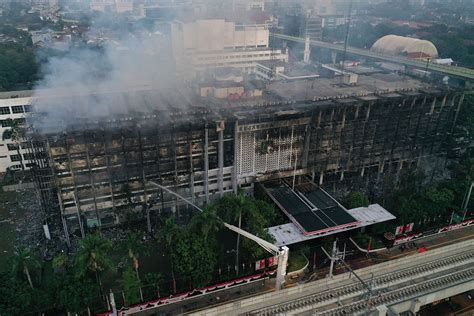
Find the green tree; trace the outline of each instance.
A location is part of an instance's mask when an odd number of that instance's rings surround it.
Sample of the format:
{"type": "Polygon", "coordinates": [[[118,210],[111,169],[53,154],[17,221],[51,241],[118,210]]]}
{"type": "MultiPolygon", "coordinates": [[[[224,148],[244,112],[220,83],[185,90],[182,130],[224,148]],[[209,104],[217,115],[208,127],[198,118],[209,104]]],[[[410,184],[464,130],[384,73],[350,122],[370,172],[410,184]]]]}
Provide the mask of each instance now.
{"type": "Polygon", "coordinates": [[[348,209],[350,209],[360,207],[367,207],[369,204],[369,199],[364,193],[356,191],[348,194],[343,200],[343,205],[348,209]]]}
{"type": "Polygon", "coordinates": [[[185,231],[179,235],[172,251],[173,262],[180,277],[189,280],[195,288],[206,285],[212,278],[212,273],[215,269],[217,262],[217,255],[216,251],[217,245],[205,240],[203,234],[196,234],[191,231],[185,231]]]}
{"type": "MultiPolygon", "coordinates": [[[[124,246],[127,253],[127,259],[130,260],[131,265],[135,271],[137,280],[140,282],[139,267],[139,257],[148,253],[146,248],[140,241],[138,234],[133,232],[128,232],[126,240],[124,246]]],[[[143,301],[143,294],[140,288],[140,296],[143,301]]]]}
{"type": "MultiPolygon", "coordinates": [[[[180,227],[177,226],[176,221],[174,215],[172,215],[162,219],[161,225],[160,229],[156,235],[156,239],[165,246],[165,253],[169,254],[168,258],[170,262],[171,266],[171,272],[173,280],[173,284],[175,284],[174,263],[172,254],[176,241],[182,233],[180,227]]],[[[175,291],[175,286],[173,286],[173,291],[175,291]]]]}
{"type": "Polygon", "coordinates": [[[141,296],[141,283],[132,267],[127,267],[122,274],[122,278],[120,282],[124,292],[125,299],[125,303],[128,305],[134,304],[140,302],[141,296]]]}
{"type": "Polygon", "coordinates": [[[72,274],[66,274],[56,278],[55,300],[59,308],[62,308],[67,311],[74,314],[83,314],[87,311],[89,315],[89,307],[96,301],[101,300],[100,290],[97,284],[94,284],[90,279],[76,276],[72,274]]]}
{"type": "Polygon", "coordinates": [[[159,298],[160,296],[160,284],[163,280],[163,277],[161,273],[146,273],[145,278],[147,286],[145,290],[147,290],[149,298],[150,297],[155,297],[154,292],[159,298]],[[150,292],[153,291],[153,293],[150,292]]]}
{"type": "Polygon", "coordinates": [[[100,273],[114,268],[112,261],[110,258],[110,251],[112,247],[111,242],[103,239],[97,234],[89,234],[80,241],[78,251],[75,258],[76,275],[79,277],[84,277],[91,274],[95,275],[96,281],[102,289],[102,285],[100,277],[100,273]]]}
{"type": "Polygon", "coordinates": [[[7,273],[0,273],[0,315],[24,315],[30,309],[33,304],[34,300],[34,292],[30,287],[27,281],[19,279],[12,278],[11,274],[7,273]]]}
{"type": "MultiPolygon", "coordinates": [[[[253,198],[247,197],[243,192],[239,192],[239,194],[226,196],[217,201],[212,207],[216,210],[216,214],[226,222],[236,225],[249,232],[268,241],[272,241],[272,237],[267,230],[269,223],[273,222],[277,216],[275,208],[270,204],[264,201],[253,198]]],[[[256,259],[266,255],[266,251],[254,242],[244,237],[241,245],[243,256],[247,258],[256,259]]]]}
{"type": "Polygon", "coordinates": [[[0,45],[0,91],[6,91],[18,89],[27,89],[31,88],[33,83],[37,79],[38,66],[36,63],[34,53],[32,49],[23,44],[15,43],[5,43],[0,45]]]}
{"type": "Polygon", "coordinates": [[[30,249],[21,247],[15,249],[13,258],[12,259],[12,275],[15,276],[22,274],[26,277],[29,285],[32,289],[34,288],[33,283],[31,276],[31,269],[36,269],[40,267],[40,263],[33,255],[30,249]]]}
{"type": "Polygon", "coordinates": [[[195,214],[192,218],[190,224],[190,229],[194,231],[197,234],[202,234],[206,242],[210,234],[215,233],[223,226],[220,220],[216,215],[215,209],[207,207],[203,211],[205,212],[195,214]]]}
{"type": "Polygon", "coordinates": [[[68,255],[66,253],[62,252],[54,257],[52,261],[52,266],[55,271],[65,271],[68,269],[69,265],[70,264],[68,255]]]}

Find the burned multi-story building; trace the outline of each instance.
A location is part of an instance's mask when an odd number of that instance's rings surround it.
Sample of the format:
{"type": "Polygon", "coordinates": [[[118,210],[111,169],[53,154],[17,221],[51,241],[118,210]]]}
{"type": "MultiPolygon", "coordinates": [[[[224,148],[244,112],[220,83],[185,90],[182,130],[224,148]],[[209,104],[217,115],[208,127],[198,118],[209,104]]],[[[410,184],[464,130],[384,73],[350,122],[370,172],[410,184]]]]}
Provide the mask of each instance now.
{"type": "MultiPolygon", "coordinates": [[[[235,192],[240,188],[250,188],[257,182],[297,175],[309,175],[317,183],[323,183],[329,178],[342,179],[349,174],[365,177],[389,170],[397,171],[416,164],[423,157],[445,153],[447,140],[454,125],[463,100],[463,93],[444,87],[435,88],[418,80],[393,74],[360,75],[356,86],[342,84],[340,80],[321,78],[303,81],[269,83],[261,98],[221,99],[202,97],[164,99],[152,90],[119,93],[121,100],[127,99],[129,110],[107,116],[76,118],[66,124],[46,129],[35,129],[31,136],[35,144],[33,154],[37,157],[36,178],[45,211],[51,219],[61,219],[65,232],[82,231],[87,227],[114,225],[125,222],[134,214],[151,213],[155,216],[165,209],[176,210],[180,202],[148,182],[153,181],[167,187],[201,205],[230,192],[235,192]]],[[[105,95],[115,107],[115,93],[105,95]]],[[[67,100],[59,99],[55,101],[64,104],[67,100]]],[[[35,124],[40,127],[41,117],[35,124]]]]}

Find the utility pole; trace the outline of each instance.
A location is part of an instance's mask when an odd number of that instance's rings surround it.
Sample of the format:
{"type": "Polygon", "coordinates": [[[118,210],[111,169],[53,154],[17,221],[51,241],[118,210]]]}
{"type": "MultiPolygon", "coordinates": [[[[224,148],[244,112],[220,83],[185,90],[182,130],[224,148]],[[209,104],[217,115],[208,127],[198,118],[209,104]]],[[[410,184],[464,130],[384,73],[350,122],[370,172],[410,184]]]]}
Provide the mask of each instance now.
{"type": "MultiPolygon", "coordinates": [[[[238,234],[248,238],[255,242],[263,248],[278,258],[278,263],[276,279],[276,291],[280,290],[284,287],[286,272],[287,265],[289,254],[289,248],[286,246],[278,247],[271,243],[242,229],[227,223],[218,217],[217,218],[225,227],[237,233],[238,234]]],[[[156,187],[160,188],[165,191],[184,201],[202,213],[204,211],[198,206],[182,196],[175,192],[169,189],[164,186],[152,181],[148,181],[147,183],[156,187]]]]}
{"type": "MultiPolygon", "coordinates": [[[[240,239],[240,234],[237,234],[236,251],[236,276],[238,276],[239,272],[239,257],[240,239]]],[[[239,211],[238,226],[239,230],[241,228],[242,210],[240,209],[239,211]]]]}
{"type": "MultiPolygon", "coordinates": [[[[110,304],[112,311],[112,316],[117,316],[117,310],[115,300],[114,294],[110,288],[110,295],[109,293],[110,299],[110,304]]],[[[143,302],[143,297],[142,300],[143,302]]]]}
{"type": "Polygon", "coordinates": [[[368,290],[365,295],[367,299],[367,306],[366,315],[369,315],[371,309],[370,302],[371,304],[371,299],[373,295],[374,281],[374,276],[372,272],[371,281],[367,283],[357,275],[354,271],[345,261],[345,248],[343,252],[338,251],[336,244],[337,242],[337,238],[333,244],[332,256],[330,256],[326,250],[322,246],[321,248],[326,255],[331,259],[331,263],[329,277],[333,279],[333,266],[336,261],[342,263],[347,270],[356,277],[359,282],[368,290]]]}
{"type": "Polygon", "coordinates": [[[330,265],[329,278],[333,278],[333,275],[334,263],[340,260],[344,260],[345,256],[345,246],[343,252],[340,252],[337,247],[337,239],[335,239],[333,243],[332,251],[331,252],[331,256],[322,246],[321,248],[326,255],[331,261],[330,265]]]}
{"type": "Polygon", "coordinates": [[[467,209],[470,199],[473,187],[474,187],[474,182],[471,182],[469,189],[467,191],[463,201],[462,208],[463,212],[463,216],[462,221],[464,221],[467,214],[467,209]]]}

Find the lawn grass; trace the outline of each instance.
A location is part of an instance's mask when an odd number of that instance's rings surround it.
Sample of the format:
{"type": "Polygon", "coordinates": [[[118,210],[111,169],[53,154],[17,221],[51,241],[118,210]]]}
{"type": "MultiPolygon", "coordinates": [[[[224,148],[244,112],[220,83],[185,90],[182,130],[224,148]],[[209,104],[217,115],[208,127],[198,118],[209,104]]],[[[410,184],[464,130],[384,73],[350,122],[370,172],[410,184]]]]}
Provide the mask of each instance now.
{"type": "Polygon", "coordinates": [[[296,252],[292,253],[290,252],[288,263],[288,272],[296,271],[302,269],[308,262],[307,258],[300,252],[296,252]]]}

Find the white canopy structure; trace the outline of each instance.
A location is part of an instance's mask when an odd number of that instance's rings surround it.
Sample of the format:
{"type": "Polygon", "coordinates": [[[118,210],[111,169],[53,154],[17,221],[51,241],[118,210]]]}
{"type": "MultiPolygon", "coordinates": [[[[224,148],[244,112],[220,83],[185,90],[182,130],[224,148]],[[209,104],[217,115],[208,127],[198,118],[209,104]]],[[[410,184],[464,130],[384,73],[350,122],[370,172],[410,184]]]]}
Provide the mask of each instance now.
{"type": "Polygon", "coordinates": [[[413,38],[394,35],[387,35],[377,40],[372,46],[371,51],[385,54],[398,55],[405,54],[407,55],[415,53],[422,53],[430,56],[434,58],[438,56],[438,51],[434,44],[430,41],[413,38]]]}

